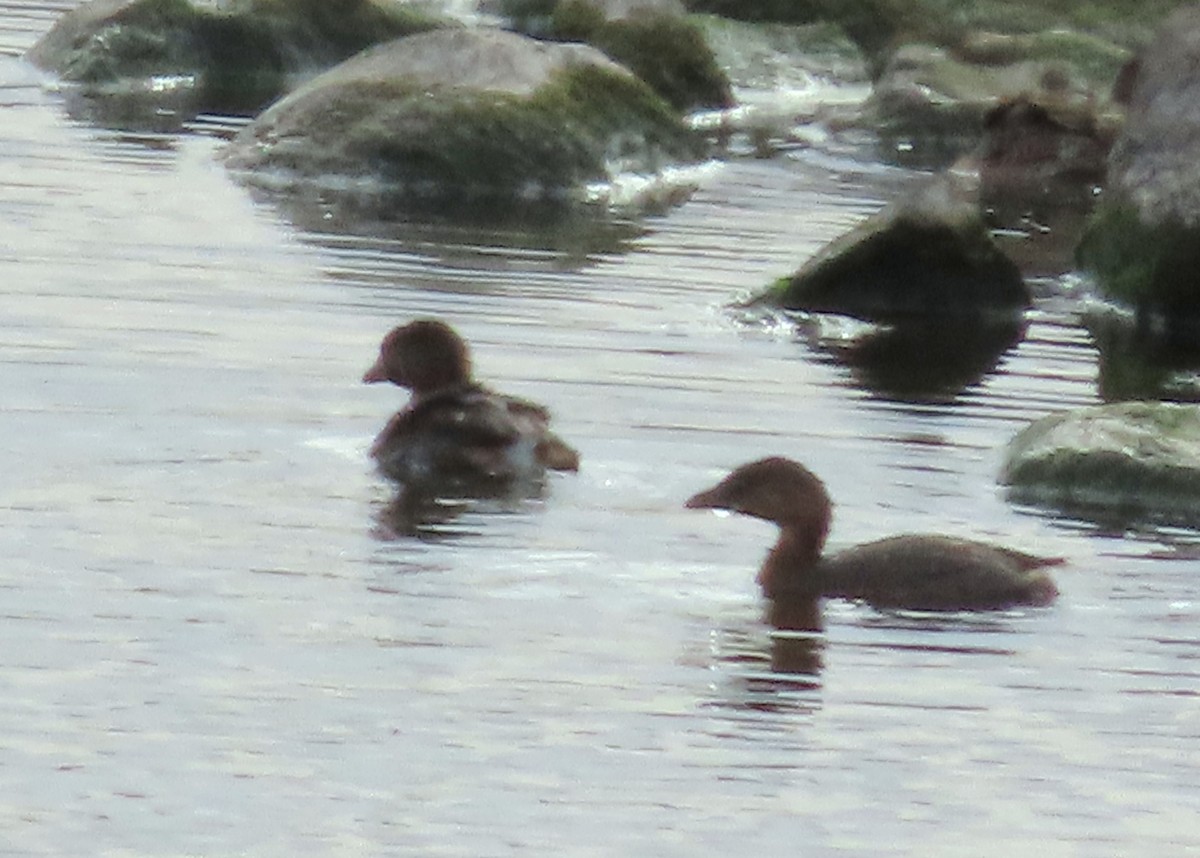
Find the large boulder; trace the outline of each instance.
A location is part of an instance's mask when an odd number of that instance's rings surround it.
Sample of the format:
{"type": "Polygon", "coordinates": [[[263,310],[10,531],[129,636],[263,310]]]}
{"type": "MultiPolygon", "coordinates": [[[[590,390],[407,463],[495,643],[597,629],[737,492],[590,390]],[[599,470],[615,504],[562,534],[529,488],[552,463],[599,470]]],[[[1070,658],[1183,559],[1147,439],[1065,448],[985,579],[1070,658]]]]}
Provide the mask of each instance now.
{"type": "Polygon", "coordinates": [[[1010,442],[1001,475],[1012,499],[1080,513],[1090,518],[1121,519],[1148,517],[1177,523],[1200,524],[1200,406],[1165,403],[1129,402],[1075,409],[1039,419],[1022,431],[1010,442]]]}
{"type": "Polygon", "coordinates": [[[226,164],[252,180],[269,186],[339,188],[386,195],[398,204],[554,200],[580,197],[589,183],[605,181],[620,172],[652,173],[671,164],[696,159],[702,145],[677,114],[633,75],[591,47],[542,42],[505,31],[436,30],[375,47],[315,78],[268,109],[233,140],[226,153],[226,164]]]}
{"type": "Polygon", "coordinates": [[[1078,250],[1079,262],[1093,273],[1102,291],[1110,298],[1137,309],[1139,314],[1165,322],[1168,330],[1180,325],[1194,329],[1200,317],[1200,150],[1200,6],[1190,6],[1173,14],[1152,44],[1138,57],[1136,73],[1127,87],[1130,97],[1125,125],[1110,154],[1106,193],[1078,250]]]}
{"type": "Polygon", "coordinates": [[[1030,304],[1031,296],[1017,266],[998,249],[983,219],[974,188],[946,174],[912,195],[892,204],[821,250],[794,274],[779,280],[750,303],[771,304],[787,309],[838,313],[874,321],[893,321],[919,317],[946,316],[970,317],[1019,315],[1030,304]]]}
{"type": "Polygon", "coordinates": [[[443,23],[399,0],[229,0],[91,0],[66,13],[27,53],[29,61],[93,92],[120,98],[139,92],[151,108],[171,90],[186,89],[193,97],[193,111],[253,112],[280,95],[294,78],[317,73],[374,44],[439,26],[443,23]]]}

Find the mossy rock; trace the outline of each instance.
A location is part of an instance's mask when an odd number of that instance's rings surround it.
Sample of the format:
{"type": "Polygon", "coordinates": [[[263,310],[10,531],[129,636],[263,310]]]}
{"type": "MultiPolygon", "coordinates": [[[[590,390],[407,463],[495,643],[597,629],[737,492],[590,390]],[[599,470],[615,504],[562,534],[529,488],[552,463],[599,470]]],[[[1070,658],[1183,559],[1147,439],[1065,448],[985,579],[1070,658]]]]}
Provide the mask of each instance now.
{"type": "Polygon", "coordinates": [[[1171,17],[1151,45],[1138,56],[1124,126],[1109,155],[1107,191],[1077,251],[1080,264],[1094,275],[1105,295],[1144,314],[1161,317],[1168,331],[1175,326],[1194,328],[1200,319],[1200,211],[1200,74],[1196,61],[1196,45],[1200,38],[1200,7],[1190,6],[1171,17]]]}
{"type": "Polygon", "coordinates": [[[1031,33],[1010,34],[987,31],[974,31],[953,47],[954,53],[961,61],[986,66],[1002,66],[1020,62],[1035,62],[1068,67],[1098,90],[1109,88],[1124,64],[1133,56],[1133,50],[1091,33],[1058,27],[1031,33]]]}
{"type": "Polygon", "coordinates": [[[1195,275],[1200,271],[1200,225],[1188,225],[1175,216],[1156,223],[1148,222],[1131,202],[1113,194],[1102,201],[1091,220],[1077,250],[1077,258],[1081,266],[1093,274],[1107,296],[1139,311],[1165,315],[1196,315],[1200,310],[1200,288],[1195,275]]]}
{"type": "MultiPolygon", "coordinates": [[[[701,28],[719,63],[735,86],[751,87],[760,90],[793,86],[800,87],[808,85],[811,75],[844,82],[866,82],[868,78],[863,54],[837,25],[821,22],[810,24],[753,24],[710,15],[695,15],[690,19],[701,28]]],[[[788,121],[795,123],[793,114],[788,121]]]]}
{"type": "Polygon", "coordinates": [[[142,90],[150,99],[158,88],[149,84],[156,79],[190,81],[197,93],[197,109],[239,112],[256,110],[285,91],[290,78],[324,69],[373,44],[441,26],[445,23],[395,0],[232,0],[224,5],[187,0],[93,0],[65,14],[26,54],[30,62],[96,92],[142,90]]]}
{"type": "Polygon", "coordinates": [[[976,199],[949,177],[942,176],[911,197],[891,205],[821,250],[794,274],[779,280],[749,303],[776,305],[787,309],[838,313],[874,321],[893,321],[928,316],[995,317],[1019,315],[1030,303],[1030,294],[1017,266],[1000,251],[983,221],[976,199]]]}
{"type": "Polygon", "coordinates": [[[1058,28],[1084,30],[1131,47],[1145,42],[1160,19],[1182,4],[1184,0],[1111,0],[1097,3],[1092,0],[973,0],[969,4],[956,0],[687,0],[691,11],[717,14],[728,18],[760,22],[809,23],[824,21],[840,24],[866,49],[876,48],[889,49],[908,41],[930,41],[944,45],[954,45],[966,33],[983,30],[1011,33],[1037,34],[1058,28]]]}
{"type": "Polygon", "coordinates": [[[700,29],[692,22],[663,15],[638,15],[627,19],[606,22],[593,31],[587,41],[632,70],[678,110],[731,107],[733,99],[729,80],[717,64],[713,53],[700,29]]]}
{"type": "Polygon", "coordinates": [[[1013,500],[1081,513],[1090,518],[1153,518],[1180,524],[1200,524],[1200,406],[1149,402],[1127,402],[1072,410],[1044,417],[1022,430],[1009,444],[1000,478],[1013,500]]]}
{"type": "Polygon", "coordinates": [[[989,117],[995,110],[1018,100],[1052,106],[1058,115],[1072,113],[1096,117],[1105,116],[1113,83],[1122,64],[1131,56],[1130,52],[1092,36],[1062,32],[1013,36],[981,32],[955,47],[909,43],[894,52],[877,81],[866,108],[885,140],[904,144],[889,148],[900,153],[897,159],[918,166],[939,166],[973,150],[980,144],[989,117]],[[1079,48],[1074,55],[1062,47],[1067,43],[1079,48]],[[1083,44],[1094,49],[1089,55],[1082,49],[1083,44]]]}
{"type": "Polygon", "coordinates": [[[578,198],[587,183],[609,179],[616,171],[654,172],[670,164],[694,160],[702,154],[700,139],[683,125],[680,116],[626,70],[587,46],[545,43],[503,31],[439,30],[373,48],[316,78],[269,109],[236,137],[225,156],[229,166],[259,183],[359,189],[367,193],[387,193],[400,204],[462,201],[561,200],[578,198]]]}
{"type": "Polygon", "coordinates": [[[689,8],[696,12],[716,14],[733,19],[746,21],[797,24],[829,23],[835,25],[855,43],[876,71],[903,33],[911,30],[921,18],[914,15],[909,0],[689,0],[689,8]]]}
{"type": "Polygon", "coordinates": [[[510,0],[500,5],[518,31],[539,37],[568,42],[582,42],[598,48],[636,74],[678,110],[727,107],[734,103],[729,80],[718,64],[702,29],[682,15],[682,6],[667,0],[527,0],[510,0]]]}

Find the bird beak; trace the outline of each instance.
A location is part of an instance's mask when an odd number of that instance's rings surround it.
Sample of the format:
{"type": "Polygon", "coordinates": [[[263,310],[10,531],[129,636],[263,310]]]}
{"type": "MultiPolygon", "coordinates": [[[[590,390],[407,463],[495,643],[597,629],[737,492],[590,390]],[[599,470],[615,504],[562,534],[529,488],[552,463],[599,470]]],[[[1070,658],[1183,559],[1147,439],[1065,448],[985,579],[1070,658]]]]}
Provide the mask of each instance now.
{"type": "Polygon", "coordinates": [[[690,509],[719,509],[724,508],[724,503],[722,502],[715,489],[709,489],[695,494],[686,501],[684,507],[690,509]]]}
{"type": "Polygon", "coordinates": [[[387,380],[387,375],[382,356],[366,371],[362,378],[363,383],[373,383],[382,382],[387,380]]]}

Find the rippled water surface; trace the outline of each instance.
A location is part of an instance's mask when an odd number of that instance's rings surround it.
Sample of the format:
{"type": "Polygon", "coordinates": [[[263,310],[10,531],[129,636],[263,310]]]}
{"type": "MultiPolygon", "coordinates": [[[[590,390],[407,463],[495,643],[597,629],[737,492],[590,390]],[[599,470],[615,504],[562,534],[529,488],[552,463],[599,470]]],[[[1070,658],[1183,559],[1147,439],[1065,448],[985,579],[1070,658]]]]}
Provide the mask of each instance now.
{"type": "Polygon", "coordinates": [[[216,163],[222,122],[202,119],[178,135],[129,135],[80,122],[18,57],[69,3],[0,3],[0,361],[5,472],[0,485],[0,854],[247,855],[1179,855],[1200,849],[1200,569],[1194,533],[1148,529],[1116,533],[1008,506],[994,483],[1002,444],[1033,416],[1096,400],[1096,357],[1065,282],[1045,281],[1025,336],[997,341],[914,396],[912,352],[941,367],[955,344],[858,343],[854,328],[741,322],[721,308],[732,298],[792,269],[820,245],[910,186],[913,176],[829,149],[730,163],[707,172],[693,201],[636,229],[538,235],[425,225],[349,227],[333,213],[290,211],[251,198],[216,163]],[[682,510],[682,500],[738,463],[773,452],[801,458],[825,478],[838,502],[834,546],[906,529],[978,535],[1070,559],[1056,574],[1063,594],[1054,608],[966,618],[893,615],[835,601],[826,606],[823,634],[772,632],[752,579],[773,532],[763,523],[682,510]],[[357,382],[387,328],[415,315],[441,315],[467,335],[485,380],[553,407],[561,434],[583,451],[582,472],[554,478],[545,500],[458,509],[424,538],[386,539],[389,492],[364,457],[370,438],[402,400],[400,392],[357,382]]]}

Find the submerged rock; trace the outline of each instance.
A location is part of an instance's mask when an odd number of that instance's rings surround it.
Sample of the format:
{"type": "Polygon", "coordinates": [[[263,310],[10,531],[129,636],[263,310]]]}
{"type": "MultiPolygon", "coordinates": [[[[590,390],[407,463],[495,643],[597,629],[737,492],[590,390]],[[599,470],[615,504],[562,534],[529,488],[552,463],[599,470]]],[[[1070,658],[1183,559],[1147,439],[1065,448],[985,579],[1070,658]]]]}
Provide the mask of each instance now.
{"type": "Polygon", "coordinates": [[[1001,477],[1012,499],[1107,518],[1131,518],[1150,517],[1176,523],[1200,524],[1200,406],[1163,403],[1127,402],[1072,410],[1042,418],[1021,431],[1009,445],[1001,477]]]}
{"type": "Polygon", "coordinates": [[[324,69],[373,44],[440,26],[440,21],[399,0],[286,0],[91,0],[66,13],[26,56],[36,65],[97,93],[127,96],[139,92],[152,104],[168,88],[185,88],[195,93],[195,110],[238,112],[256,110],[283,92],[291,78],[324,69]]]}
{"type": "Polygon", "coordinates": [[[619,171],[650,172],[700,156],[700,141],[673,111],[628,71],[588,46],[547,43],[503,31],[437,30],[375,47],[322,74],[271,107],[238,135],[226,152],[226,163],[253,181],[272,186],[346,189],[370,195],[384,195],[397,204],[581,199],[588,183],[607,180],[619,171]]]}
{"type": "Polygon", "coordinates": [[[1200,214],[1200,6],[1190,6],[1172,15],[1156,39],[1138,58],[1134,80],[1124,82],[1129,99],[1126,122],[1109,158],[1107,192],[1077,252],[1082,265],[1093,273],[1106,296],[1136,309],[1141,316],[1155,317],[1168,334],[1178,325],[1194,330],[1200,317],[1200,214]]]}
{"type": "Polygon", "coordinates": [[[897,201],[821,250],[796,273],[777,282],[750,302],[772,304],[788,309],[839,313],[869,320],[887,321],[924,316],[1016,315],[1030,305],[1030,294],[1017,266],[999,250],[983,220],[975,193],[943,175],[909,198],[897,201]]]}

